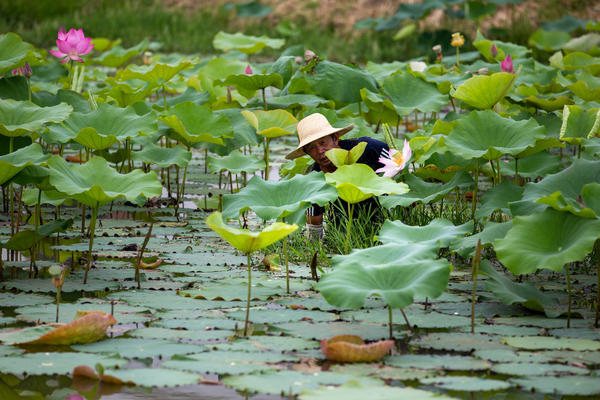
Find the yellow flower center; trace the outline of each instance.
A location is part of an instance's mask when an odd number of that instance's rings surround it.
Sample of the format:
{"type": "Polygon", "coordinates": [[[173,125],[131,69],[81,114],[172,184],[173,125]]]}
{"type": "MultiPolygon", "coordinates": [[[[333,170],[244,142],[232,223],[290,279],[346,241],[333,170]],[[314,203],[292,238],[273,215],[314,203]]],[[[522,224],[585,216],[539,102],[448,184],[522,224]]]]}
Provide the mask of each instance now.
{"type": "Polygon", "coordinates": [[[399,166],[402,165],[403,162],[405,162],[405,160],[402,153],[400,152],[398,152],[394,154],[391,159],[399,166]]]}

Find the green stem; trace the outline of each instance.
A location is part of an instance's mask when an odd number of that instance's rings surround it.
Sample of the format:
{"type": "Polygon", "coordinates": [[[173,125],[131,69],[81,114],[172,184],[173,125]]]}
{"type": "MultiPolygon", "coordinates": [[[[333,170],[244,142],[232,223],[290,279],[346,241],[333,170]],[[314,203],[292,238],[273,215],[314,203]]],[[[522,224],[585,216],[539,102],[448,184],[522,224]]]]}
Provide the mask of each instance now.
{"type": "Polygon", "coordinates": [[[353,219],[353,205],[352,203],[348,203],[348,221],[346,235],[346,240],[345,253],[349,255],[350,247],[350,235],[353,219]]]}
{"type": "Polygon", "coordinates": [[[498,158],[497,161],[497,176],[498,176],[497,180],[497,184],[500,184],[502,180],[501,171],[501,167],[500,158],[498,158]]]}
{"type": "MultiPolygon", "coordinates": [[[[10,215],[11,233],[11,237],[14,236],[15,232],[14,209],[14,191],[13,182],[11,181],[9,185],[10,210],[10,215]]],[[[14,142],[14,137],[11,136],[9,140],[9,154],[13,152],[14,142]]]]}
{"type": "MultiPolygon", "coordinates": [[[[596,305],[595,324],[595,328],[599,328],[600,306],[600,240],[596,240],[595,244],[596,248],[597,262],[597,301],[596,305]]],[[[0,275],[0,279],[1,281],[1,277],[0,275]]],[[[1,267],[0,270],[1,272],[1,267]]]]}
{"type": "MultiPolygon", "coordinates": [[[[286,273],[286,291],[288,295],[290,292],[289,272],[289,268],[288,247],[288,236],[284,237],[283,249],[285,261],[286,273]]],[[[283,220],[281,221],[285,223],[285,217],[281,219],[283,220]]]]}
{"type": "Polygon", "coordinates": [[[568,295],[568,300],[567,321],[567,328],[570,328],[571,311],[572,291],[571,278],[570,280],[569,268],[568,264],[565,264],[565,271],[567,283],[568,295]]]}
{"type": "Polygon", "coordinates": [[[268,106],[266,100],[265,88],[261,88],[262,94],[263,101],[264,109],[266,111],[268,110],[268,106]]]}
{"type": "Polygon", "coordinates": [[[162,87],[162,91],[163,99],[164,109],[167,110],[168,108],[167,100],[166,95],[166,93],[164,85],[162,87]]]}
{"type": "Polygon", "coordinates": [[[400,310],[403,317],[408,327],[412,334],[413,333],[414,333],[413,329],[407,317],[402,308],[400,310]]]}
{"type": "Polygon", "coordinates": [[[31,99],[32,93],[31,88],[30,77],[27,77],[28,94],[28,99],[31,103],[31,99]]]}
{"type": "Polygon", "coordinates": [[[479,239],[476,247],[474,256],[472,262],[472,272],[473,290],[472,294],[471,315],[471,333],[475,333],[475,308],[476,298],[477,282],[477,278],[478,270],[481,258],[481,240],[479,239]]]}
{"type": "Polygon", "coordinates": [[[475,177],[475,186],[473,190],[472,201],[472,219],[474,223],[474,232],[475,234],[476,226],[475,215],[477,200],[478,178],[479,180],[479,160],[478,158],[476,162],[475,177]]]}
{"type": "Polygon", "coordinates": [[[145,249],[150,238],[153,227],[154,222],[151,222],[150,226],[148,230],[141,248],[140,249],[135,266],[135,281],[136,279],[138,289],[141,289],[140,274],[139,270],[140,264],[142,260],[145,249]]]}
{"type": "MultiPolygon", "coordinates": [[[[61,293],[62,285],[60,285],[57,287],[56,308],[56,323],[60,322],[59,321],[59,310],[61,297],[61,293]]],[[[60,277],[59,278],[60,280],[60,277]]]]}
{"type": "Polygon", "coordinates": [[[392,313],[392,309],[390,305],[388,303],[388,309],[389,327],[389,337],[392,341],[393,339],[393,331],[392,326],[393,328],[392,313]]]}
{"type": "Polygon", "coordinates": [[[456,50],[457,66],[461,65],[460,64],[459,53],[459,48],[457,45],[456,50]]]}
{"type": "Polygon", "coordinates": [[[265,166],[265,181],[268,181],[269,177],[269,148],[270,138],[266,137],[268,138],[265,138],[264,156],[265,166]]]}
{"type": "Polygon", "coordinates": [[[251,295],[251,258],[250,253],[247,253],[248,278],[248,287],[247,302],[247,306],[245,318],[244,329],[243,335],[247,337],[247,331],[249,323],[249,314],[251,295]]]}
{"type": "Polygon", "coordinates": [[[96,202],[96,206],[93,209],[92,213],[92,217],[90,225],[90,237],[86,270],[84,275],[84,279],[83,284],[87,284],[87,278],[92,258],[92,251],[94,238],[96,221],[99,207],[99,202],[96,202]]]}

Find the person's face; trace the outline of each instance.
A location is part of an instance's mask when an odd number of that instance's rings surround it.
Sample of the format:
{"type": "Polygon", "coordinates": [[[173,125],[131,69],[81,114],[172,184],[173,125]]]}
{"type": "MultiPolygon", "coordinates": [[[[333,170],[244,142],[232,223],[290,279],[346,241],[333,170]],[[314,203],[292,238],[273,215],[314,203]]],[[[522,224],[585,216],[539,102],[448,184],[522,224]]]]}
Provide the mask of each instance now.
{"type": "Polygon", "coordinates": [[[338,139],[336,135],[330,135],[316,140],[304,146],[304,150],[314,161],[318,163],[322,171],[327,172],[332,172],[336,169],[329,159],[325,154],[328,150],[339,147],[338,144],[338,139]]]}

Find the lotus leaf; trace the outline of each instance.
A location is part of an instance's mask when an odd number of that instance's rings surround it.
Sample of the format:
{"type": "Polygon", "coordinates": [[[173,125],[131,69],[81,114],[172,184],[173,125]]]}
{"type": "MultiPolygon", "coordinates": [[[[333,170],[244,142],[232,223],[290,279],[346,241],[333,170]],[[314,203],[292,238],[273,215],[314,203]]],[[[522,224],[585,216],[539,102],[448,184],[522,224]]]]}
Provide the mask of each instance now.
{"type": "Polygon", "coordinates": [[[82,364],[87,364],[94,365],[98,363],[102,364],[105,368],[118,367],[123,367],[130,362],[125,359],[112,356],[103,356],[82,352],[39,352],[5,357],[0,357],[0,371],[9,374],[19,374],[26,373],[30,375],[70,374],[75,367],[82,364]]]}
{"type": "MultiPolygon", "coordinates": [[[[215,85],[224,86],[233,86],[240,90],[251,92],[271,86],[281,89],[283,88],[283,80],[281,75],[277,73],[270,73],[268,74],[254,74],[250,75],[246,74],[241,74],[231,75],[222,80],[215,81],[215,85]]],[[[243,91],[242,94],[246,94],[243,91]]]]}
{"type": "Polygon", "coordinates": [[[495,250],[499,260],[514,274],[532,273],[541,268],[550,269],[557,272],[561,271],[566,263],[581,260],[592,251],[595,242],[600,236],[600,220],[581,218],[570,213],[547,209],[543,212],[527,216],[515,217],[512,226],[505,238],[496,240],[494,244],[495,250]]]}
{"type": "Polygon", "coordinates": [[[266,181],[255,175],[249,182],[246,187],[236,194],[232,195],[225,195],[223,199],[223,215],[227,218],[234,218],[247,209],[251,209],[263,220],[282,219],[301,225],[305,222],[304,212],[313,202],[323,206],[337,197],[337,191],[331,186],[326,183],[322,172],[314,172],[307,175],[297,175],[291,179],[277,182],[266,181]]]}
{"type": "Polygon", "coordinates": [[[277,49],[281,48],[285,42],[283,39],[275,39],[264,36],[257,37],[243,34],[239,32],[234,34],[230,34],[222,31],[216,34],[213,40],[213,46],[218,50],[225,52],[235,49],[247,54],[252,54],[258,52],[266,47],[277,49]]]}
{"type": "Polygon", "coordinates": [[[507,305],[518,303],[529,309],[540,312],[545,312],[548,317],[553,318],[560,316],[563,312],[555,310],[560,306],[557,298],[551,295],[540,291],[530,282],[517,283],[511,280],[496,270],[487,259],[482,261],[479,267],[479,271],[487,276],[486,285],[486,289],[492,292],[503,303],[507,305]]]}
{"type": "Polygon", "coordinates": [[[106,160],[100,157],[95,157],[81,165],[69,164],[58,156],[54,156],[48,162],[50,169],[50,183],[56,187],[59,191],[68,194],[78,201],[95,208],[121,197],[133,202],[140,196],[150,197],[159,196],[162,190],[161,184],[154,172],[144,173],[140,170],[134,170],[127,174],[121,174],[107,164],[106,160]]]}
{"type": "MultiPolygon", "coordinates": [[[[106,66],[116,68],[121,66],[133,57],[144,52],[150,44],[146,38],[135,46],[125,49],[117,44],[110,49],[104,52],[99,56],[93,59],[94,62],[106,66]]],[[[97,45],[93,49],[98,50],[97,45]]]]}
{"type": "Polygon", "coordinates": [[[164,357],[171,357],[175,355],[182,355],[202,352],[207,350],[203,345],[192,344],[176,343],[158,339],[115,338],[117,339],[109,339],[87,344],[80,344],[72,346],[73,349],[82,352],[113,354],[118,353],[121,357],[134,358],[149,358],[161,356],[164,357]]]}
{"type": "Polygon", "coordinates": [[[436,218],[427,225],[423,226],[412,226],[403,224],[400,220],[391,221],[387,219],[381,228],[380,234],[376,237],[383,243],[390,243],[406,245],[411,244],[426,244],[434,247],[441,248],[448,247],[452,241],[459,237],[463,236],[473,229],[472,221],[456,226],[446,219],[436,218]]]}
{"type": "Polygon", "coordinates": [[[451,180],[446,183],[441,184],[437,183],[426,182],[411,174],[407,175],[404,182],[409,186],[411,192],[401,195],[396,195],[381,197],[380,200],[381,205],[387,208],[392,208],[396,206],[401,206],[406,207],[416,202],[420,202],[426,204],[437,201],[444,198],[449,193],[457,188],[465,189],[473,186],[474,182],[470,176],[465,171],[458,171],[451,180]]]}
{"type": "Polygon", "coordinates": [[[508,215],[511,215],[508,202],[521,200],[524,188],[515,184],[509,180],[503,180],[500,184],[486,191],[481,201],[481,206],[476,210],[475,217],[479,219],[490,216],[494,211],[499,210],[508,215]]]}
{"type": "Polygon", "coordinates": [[[142,150],[131,153],[131,159],[135,161],[141,161],[150,164],[156,164],[162,168],[167,168],[172,165],[176,165],[182,168],[188,165],[192,157],[191,151],[186,150],[184,146],[178,145],[171,148],[164,148],[151,144],[145,146],[142,150]]]}
{"type": "Polygon", "coordinates": [[[357,203],[373,196],[379,196],[383,194],[402,194],[408,192],[408,188],[406,184],[402,183],[396,183],[391,179],[378,176],[370,167],[364,164],[343,165],[333,173],[329,173],[325,174],[326,181],[331,184],[335,184],[339,195],[343,200],[351,204],[357,203]]]}
{"type": "Polygon", "coordinates": [[[65,121],[61,124],[53,125],[49,128],[49,137],[53,143],[66,143],[72,140],[82,144],[86,147],[98,150],[106,149],[115,144],[140,135],[151,135],[157,132],[156,116],[153,112],[139,116],[132,107],[121,108],[103,102],[99,108],[88,113],[75,112],[65,121]]]}
{"type": "Polygon", "coordinates": [[[271,224],[260,232],[252,232],[246,229],[239,229],[228,226],[223,221],[221,213],[214,211],[206,220],[207,225],[237,249],[247,254],[261,249],[281,239],[297,229],[298,225],[291,225],[279,222],[271,224]]]}
{"type": "Polygon", "coordinates": [[[388,259],[375,261],[372,256],[374,249],[381,250],[376,247],[369,249],[354,251],[349,256],[336,256],[333,261],[336,268],[331,272],[324,274],[316,286],[328,302],[340,307],[357,308],[363,306],[367,296],[378,295],[392,308],[403,308],[413,303],[415,296],[428,296],[434,298],[442,294],[448,282],[451,266],[446,260],[438,260],[425,258],[417,252],[414,257],[404,257],[400,259],[392,257],[387,253],[388,259]]]}
{"type": "Polygon", "coordinates": [[[370,362],[377,361],[384,357],[394,347],[395,343],[393,340],[384,340],[367,344],[358,336],[354,335],[341,335],[327,339],[321,340],[321,350],[328,359],[340,362],[370,362]]]}
{"type": "Polygon", "coordinates": [[[569,33],[562,31],[547,31],[543,29],[537,29],[529,38],[528,42],[530,46],[538,47],[538,49],[550,52],[551,51],[555,51],[560,49],[571,39],[569,33]]]}
{"type": "Polygon", "coordinates": [[[34,48],[30,43],[24,42],[22,40],[17,34],[10,32],[0,35],[0,76],[4,75],[9,71],[15,68],[23,66],[26,61],[33,58],[34,48]]]}
{"type": "Polygon", "coordinates": [[[50,107],[40,107],[30,102],[25,102],[8,99],[0,99],[0,134],[11,137],[22,136],[38,131],[46,124],[50,122],[60,122],[68,118],[73,109],[70,105],[62,103],[58,105],[50,107]]]}
{"type": "Polygon", "coordinates": [[[168,110],[165,115],[159,116],[159,119],[174,130],[176,138],[189,147],[193,144],[202,142],[206,143],[223,144],[223,137],[229,137],[233,136],[232,127],[227,118],[223,115],[216,114],[206,107],[195,104],[191,102],[183,102],[168,110]]]}
{"type": "Polygon", "coordinates": [[[290,113],[284,110],[276,110],[264,111],[260,110],[256,111],[243,110],[242,114],[255,129],[258,134],[267,138],[272,138],[290,134],[294,131],[298,120],[290,113]]]}
{"type": "Polygon", "coordinates": [[[515,336],[500,339],[507,344],[518,348],[530,350],[562,349],[566,349],[578,351],[596,351],[600,350],[600,343],[597,341],[586,339],[560,338],[552,337],[548,336],[544,337],[534,336],[515,336]]]}
{"type": "Polygon", "coordinates": [[[493,391],[497,391],[507,389],[513,386],[511,383],[499,380],[476,377],[455,376],[457,377],[441,377],[420,379],[420,382],[427,385],[433,385],[447,390],[458,391],[478,392],[493,391]]]}
{"type": "Polygon", "coordinates": [[[597,78],[588,72],[587,71],[583,71],[575,74],[575,82],[568,86],[571,91],[581,98],[586,101],[596,101],[600,100],[600,78],[597,78]]]}
{"type": "Polygon", "coordinates": [[[232,173],[237,174],[245,171],[246,172],[251,174],[256,171],[265,168],[264,160],[260,159],[256,156],[250,155],[243,155],[241,151],[234,150],[228,155],[222,158],[208,157],[209,169],[212,172],[217,172],[225,170],[229,171],[232,173]]]}
{"type": "Polygon", "coordinates": [[[360,102],[361,98],[360,91],[364,88],[372,92],[378,92],[377,84],[373,76],[369,73],[357,68],[353,68],[348,66],[329,61],[322,61],[317,64],[312,73],[305,73],[305,78],[311,90],[321,97],[333,100],[337,103],[346,104],[360,102]],[[339,83],[344,82],[344,84],[339,83]]]}
{"type": "MultiPolygon", "coordinates": [[[[517,175],[522,177],[534,179],[558,172],[562,167],[559,155],[552,154],[548,151],[542,150],[542,151],[520,158],[521,153],[517,156],[518,160],[516,163],[507,161],[503,163],[501,167],[503,175],[517,175]]],[[[536,142],[536,146],[540,142],[539,138],[536,142]]],[[[564,143],[561,143],[560,147],[564,146],[564,143]]],[[[557,139],[552,138],[553,141],[557,139]]]]}
{"type": "Polygon", "coordinates": [[[37,143],[33,143],[28,146],[21,148],[8,154],[0,156],[0,184],[3,184],[8,181],[28,166],[37,165],[45,165],[50,156],[44,153],[42,147],[37,143]]]}
{"type": "Polygon", "coordinates": [[[592,396],[600,394],[600,383],[596,377],[592,376],[536,376],[524,378],[514,378],[509,381],[520,386],[529,391],[535,390],[536,392],[545,393],[551,395],[582,396],[592,396]]]}
{"type": "Polygon", "coordinates": [[[192,373],[162,368],[129,368],[125,369],[105,369],[103,374],[100,378],[104,383],[120,385],[118,384],[134,385],[148,387],[168,387],[193,384],[198,383],[202,378],[202,376],[192,373]]]}
{"type": "MultiPolygon", "coordinates": [[[[218,57],[211,60],[198,71],[200,75],[190,78],[187,85],[194,87],[198,92],[207,91],[211,94],[211,101],[222,98],[226,98],[228,92],[226,87],[220,87],[213,85],[216,80],[224,79],[233,74],[238,74],[243,73],[247,64],[241,61],[227,59],[218,57]]],[[[248,100],[237,91],[229,92],[233,100],[237,101],[244,106],[248,100]]]]}
{"type": "Polygon", "coordinates": [[[509,229],[512,227],[512,221],[502,223],[488,222],[485,225],[483,230],[476,234],[470,236],[457,238],[451,243],[450,248],[451,250],[456,252],[463,257],[467,257],[473,254],[479,240],[481,240],[481,246],[491,246],[496,239],[504,238],[509,229]]]}
{"type": "Polygon", "coordinates": [[[563,57],[562,62],[565,70],[574,70],[583,69],[588,72],[595,76],[600,70],[600,59],[592,56],[588,54],[577,51],[577,52],[570,53],[563,57]]]}
{"type": "Polygon", "coordinates": [[[485,38],[478,29],[476,38],[472,44],[483,54],[486,59],[491,61],[493,60],[500,61],[504,60],[507,54],[511,54],[512,59],[524,57],[532,51],[526,47],[507,42],[497,41],[499,40],[492,41],[485,38]],[[493,44],[496,48],[498,53],[495,58],[491,53],[491,48],[493,44]]]}
{"type": "Polygon", "coordinates": [[[598,134],[600,127],[600,108],[585,109],[580,106],[574,105],[565,105],[563,111],[563,121],[560,132],[560,139],[568,142],[572,144],[581,144],[584,139],[590,139],[598,134]]]}
{"type": "Polygon", "coordinates": [[[396,73],[385,79],[384,80],[382,86],[383,91],[394,105],[399,115],[408,115],[416,109],[422,112],[437,112],[448,103],[448,98],[445,94],[440,93],[436,86],[426,82],[419,78],[409,73],[396,73]]]}
{"type": "Polygon", "coordinates": [[[336,167],[340,167],[343,165],[350,165],[355,163],[359,160],[363,153],[366,147],[367,143],[365,142],[360,142],[350,150],[346,150],[339,148],[334,148],[327,151],[326,155],[332,162],[336,167]]]}
{"type": "Polygon", "coordinates": [[[457,120],[453,130],[445,140],[448,149],[466,159],[483,157],[488,160],[494,160],[506,154],[515,155],[534,145],[536,141],[536,136],[543,134],[544,128],[533,119],[518,121],[502,117],[490,110],[484,111],[473,111],[468,116],[457,120]]]}
{"type": "MultiPolygon", "coordinates": [[[[40,204],[49,204],[55,206],[63,205],[65,202],[70,205],[71,201],[67,202],[69,197],[55,190],[42,190],[41,196],[39,196],[40,204]]],[[[39,193],[38,189],[24,189],[23,194],[21,199],[25,205],[30,206],[35,206],[38,201],[38,197],[39,193]]]]}
{"type": "Polygon", "coordinates": [[[258,1],[252,0],[245,2],[241,3],[229,4],[235,7],[237,15],[240,18],[251,17],[255,18],[259,18],[264,17],[270,14],[273,10],[270,6],[262,4],[258,1]]]}
{"type": "Polygon", "coordinates": [[[110,85],[98,92],[98,95],[105,97],[107,101],[114,100],[121,107],[126,107],[135,104],[136,102],[143,101],[160,87],[153,82],[148,82],[138,81],[134,83],[133,81],[118,81],[113,77],[107,77],[106,82],[110,85]]]}
{"type": "Polygon", "coordinates": [[[498,102],[503,99],[510,89],[515,79],[515,75],[504,72],[500,72],[489,75],[478,75],[471,78],[459,86],[457,88],[453,95],[457,99],[461,100],[475,108],[483,110],[492,108],[498,102]]]}
{"type": "MultiPolygon", "coordinates": [[[[339,387],[321,386],[319,388],[302,392],[299,397],[300,400],[325,400],[335,398],[349,400],[361,400],[367,398],[375,398],[383,400],[401,399],[422,400],[448,400],[452,399],[451,397],[423,390],[406,387],[378,386],[372,386],[362,385],[354,382],[350,382],[339,387]]],[[[414,375],[409,373],[406,379],[414,375]]],[[[361,372],[363,372],[365,367],[361,366],[361,372]]],[[[403,376],[402,371],[397,371],[403,376]]],[[[402,381],[406,378],[400,378],[402,381]]],[[[404,5],[411,5],[407,3],[404,5]]]]}
{"type": "Polygon", "coordinates": [[[363,117],[370,123],[381,123],[396,124],[400,118],[393,103],[381,94],[371,92],[364,88],[360,92],[362,101],[366,104],[369,112],[363,113],[363,117]]]}
{"type": "Polygon", "coordinates": [[[403,367],[410,367],[430,370],[431,369],[458,370],[467,371],[487,370],[491,367],[491,363],[471,356],[443,355],[417,354],[406,354],[404,355],[399,355],[386,358],[385,364],[388,365],[403,367]]]}
{"type": "Polygon", "coordinates": [[[133,79],[139,79],[147,82],[151,82],[160,85],[164,85],[176,75],[183,70],[188,68],[192,65],[190,62],[181,60],[176,64],[170,64],[156,63],[149,65],[143,65],[129,64],[126,69],[117,71],[116,79],[123,81],[133,79]]]}
{"type": "Polygon", "coordinates": [[[69,228],[73,223],[73,219],[62,220],[58,219],[39,226],[37,230],[31,229],[22,230],[11,237],[7,242],[3,243],[0,242],[0,247],[3,247],[12,250],[22,251],[31,249],[34,245],[42,239],[48,237],[57,232],[63,232],[69,228]]]}

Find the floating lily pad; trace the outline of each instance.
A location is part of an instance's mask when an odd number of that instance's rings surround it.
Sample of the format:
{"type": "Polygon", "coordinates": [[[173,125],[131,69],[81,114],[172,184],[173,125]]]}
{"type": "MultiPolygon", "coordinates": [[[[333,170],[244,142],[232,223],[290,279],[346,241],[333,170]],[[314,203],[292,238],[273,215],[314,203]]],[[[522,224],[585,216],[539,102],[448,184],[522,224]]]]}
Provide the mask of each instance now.
{"type": "Polygon", "coordinates": [[[514,386],[509,382],[485,378],[460,376],[452,376],[450,377],[437,377],[433,378],[419,379],[422,384],[431,385],[448,390],[456,391],[479,392],[504,390],[514,386]]]}
{"type": "Polygon", "coordinates": [[[192,330],[184,330],[155,327],[151,327],[147,328],[142,328],[128,331],[128,336],[145,339],[159,339],[176,341],[183,340],[204,341],[224,339],[234,335],[234,331],[218,330],[208,330],[204,331],[192,330]]]}
{"type": "Polygon", "coordinates": [[[402,399],[402,398],[414,400],[450,400],[450,397],[423,390],[410,388],[402,388],[387,386],[371,386],[357,382],[350,382],[344,385],[336,387],[326,386],[321,386],[317,389],[306,391],[299,396],[299,400],[324,400],[334,398],[338,398],[348,400],[359,400],[370,397],[381,399],[402,399]]]}
{"type": "MultiPolygon", "coordinates": [[[[338,318],[336,314],[314,310],[295,310],[285,309],[276,311],[267,309],[252,310],[252,321],[255,323],[264,323],[268,324],[306,320],[311,320],[315,322],[330,321],[336,320],[338,318]]],[[[245,318],[245,311],[241,311],[228,312],[226,317],[242,320],[245,318]]]]}
{"type": "Polygon", "coordinates": [[[4,292],[0,294],[0,304],[2,304],[2,307],[21,307],[53,303],[55,299],[49,296],[44,296],[36,294],[30,293],[16,293],[4,292]]]}
{"type": "Polygon", "coordinates": [[[491,370],[496,373],[505,375],[528,376],[567,375],[565,374],[574,375],[585,375],[589,373],[589,369],[579,367],[557,364],[522,362],[511,362],[507,363],[499,363],[492,366],[491,370]]]}
{"type": "Polygon", "coordinates": [[[568,395],[591,396],[600,394],[600,382],[597,377],[581,376],[564,376],[560,377],[552,376],[547,377],[535,377],[529,378],[511,379],[511,382],[528,391],[534,390],[542,393],[558,395],[568,395]]]}
{"type": "Polygon", "coordinates": [[[600,342],[587,339],[563,338],[531,336],[518,336],[516,337],[506,337],[501,339],[503,343],[519,348],[531,350],[552,349],[564,349],[580,351],[593,350],[600,350],[600,342]]]}
{"type": "Polygon", "coordinates": [[[500,349],[508,347],[500,342],[500,337],[486,334],[476,333],[474,334],[453,332],[451,333],[432,333],[410,341],[410,345],[428,349],[464,352],[471,352],[475,350],[486,349],[500,349]]]}
{"type": "Polygon", "coordinates": [[[175,343],[157,339],[116,338],[118,339],[110,339],[88,344],[71,346],[73,349],[82,352],[113,354],[118,353],[121,357],[134,358],[171,357],[177,354],[182,355],[201,352],[206,350],[205,346],[193,344],[175,343]]]}
{"type": "Polygon", "coordinates": [[[417,368],[429,370],[430,369],[439,369],[465,371],[471,371],[486,370],[490,368],[491,364],[483,360],[468,356],[438,355],[398,355],[385,358],[384,363],[392,366],[417,368]]]}
{"type": "Polygon", "coordinates": [[[9,374],[19,374],[26,373],[30,375],[35,375],[70,374],[73,369],[79,365],[94,365],[98,363],[102,364],[105,368],[118,367],[123,367],[129,362],[125,359],[81,352],[64,352],[60,353],[52,352],[39,352],[37,353],[31,353],[14,356],[0,357],[0,371],[9,374]]]}
{"type": "Polygon", "coordinates": [[[161,368],[128,368],[126,369],[104,369],[104,375],[112,376],[126,383],[132,383],[138,386],[151,387],[170,387],[198,383],[202,376],[197,374],[161,368]]]}
{"type": "Polygon", "coordinates": [[[309,349],[319,349],[319,342],[314,340],[284,336],[251,336],[246,339],[238,338],[231,342],[213,345],[213,349],[228,351],[238,351],[261,352],[268,350],[285,352],[292,351],[297,351],[309,349]]]}
{"type": "MultiPolygon", "coordinates": [[[[389,337],[389,329],[381,325],[368,323],[364,322],[360,323],[356,322],[352,323],[344,322],[328,322],[314,323],[303,321],[305,322],[294,322],[278,324],[272,327],[281,330],[290,336],[299,337],[307,339],[321,340],[350,332],[359,336],[368,341],[384,339],[389,337]]],[[[401,335],[396,334],[396,338],[401,335]]]]}

